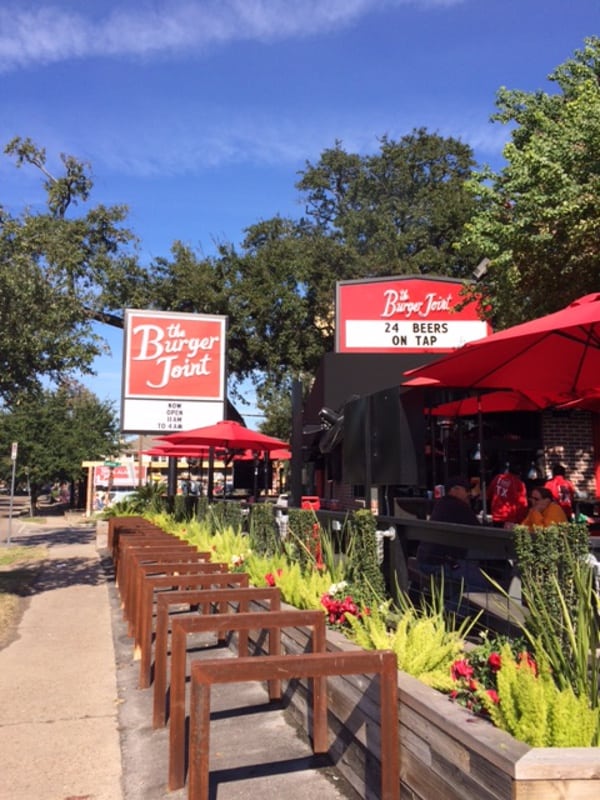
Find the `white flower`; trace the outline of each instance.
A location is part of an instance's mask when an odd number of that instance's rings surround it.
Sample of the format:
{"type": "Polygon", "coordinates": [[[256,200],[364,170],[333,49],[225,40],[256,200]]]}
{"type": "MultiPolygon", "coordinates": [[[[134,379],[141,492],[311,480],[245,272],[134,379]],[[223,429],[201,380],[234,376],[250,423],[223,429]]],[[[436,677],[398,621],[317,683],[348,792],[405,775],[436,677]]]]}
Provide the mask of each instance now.
{"type": "Polygon", "coordinates": [[[331,585],[328,591],[329,595],[334,596],[336,593],[344,591],[348,584],[344,579],[338,583],[331,585]]]}

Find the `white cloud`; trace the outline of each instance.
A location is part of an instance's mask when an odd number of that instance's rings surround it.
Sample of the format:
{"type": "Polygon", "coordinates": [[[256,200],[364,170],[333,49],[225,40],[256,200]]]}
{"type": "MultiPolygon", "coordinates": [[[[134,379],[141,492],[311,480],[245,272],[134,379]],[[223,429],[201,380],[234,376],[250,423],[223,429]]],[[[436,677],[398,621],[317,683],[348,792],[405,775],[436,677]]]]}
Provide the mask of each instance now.
{"type": "Polygon", "coordinates": [[[382,133],[397,141],[414,128],[424,126],[432,133],[458,138],[475,149],[478,159],[497,158],[509,134],[505,126],[490,123],[474,108],[470,110],[462,108],[462,113],[453,115],[441,110],[434,115],[419,109],[410,115],[382,113],[374,111],[356,116],[352,111],[316,115],[311,118],[242,112],[220,114],[215,110],[202,120],[181,112],[176,120],[169,114],[163,124],[155,119],[151,125],[143,116],[125,130],[99,124],[93,132],[71,133],[80,142],[71,142],[71,151],[84,152],[96,167],[132,177],[174,176],[189,175],[232,165],[283,166],[293,171],[303,167],[306,160],[317,160],[324,149],[332,147],[338,139],[346,151],[364,154],[377,152],[382,133]]]}
{"type": "Polygon", "coordinates": [[[410,5],[424,9],[457,4],[464,0],[293,0],[204,0],[164,0],[148,7],[144,5],[121,3],[99,19],[94,16],[92,3],[87,13],[73,12],[59,4],[32,3],[24,9],[22,4],[0,8],[0,71],[9,71],[37,64],[46,64],[89,57],[148,57],[159,54],[173,55],[195,53],[237,41],[273,41],[321,34],[353,24],[369,13],[393,6],[410,5]]]}

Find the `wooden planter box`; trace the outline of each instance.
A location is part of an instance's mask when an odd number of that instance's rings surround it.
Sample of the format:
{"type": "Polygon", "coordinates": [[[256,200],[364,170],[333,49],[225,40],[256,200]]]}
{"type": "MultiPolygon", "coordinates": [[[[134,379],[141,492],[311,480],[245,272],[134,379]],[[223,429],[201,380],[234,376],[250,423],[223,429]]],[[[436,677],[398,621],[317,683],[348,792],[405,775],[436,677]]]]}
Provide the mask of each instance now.
{"type": "MultiPolygon", "coordinates": [[[[400,729],[400,779],[402,800],[561,800],[598,800],[600,796],[600,748],[532,748],[470,713],[444,695],[428,687],[406,673],[398,672],[399,697],[398,722],[400,729]]],[[[372,676],[350,676],[328,679],[330,753],[337,768],[364,799],[375,800],[379,797],[380,775],[380,742],[378,692],[372,676]]],[[[299,681],[288,687],[285,698],[289,712],[306,732],[310,731],[309,707],[306,682],[299,681]]],[[[282,635],[284,651],[298,654],[310,649],[310,630],[301,628],[286,629],[282,635]]],[[[328,651],[358,649],[341,634],[328,631],[328,651]]],[[[256,603],[256,610],[267,610],[256,603]]]]}

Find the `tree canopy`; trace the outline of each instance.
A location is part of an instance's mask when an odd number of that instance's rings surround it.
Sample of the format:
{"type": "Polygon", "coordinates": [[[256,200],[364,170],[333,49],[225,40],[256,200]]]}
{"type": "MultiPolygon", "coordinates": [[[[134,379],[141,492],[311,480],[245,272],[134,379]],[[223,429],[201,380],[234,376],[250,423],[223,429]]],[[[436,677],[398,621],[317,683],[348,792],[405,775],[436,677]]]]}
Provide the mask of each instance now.
{"type": "Polygon", "coordinates": [[[162,259],[154,265],[156,302],[172,308],[227,314],[229,318],[228,340],[230,373],[238,379],[256,378],[261,402],[277,396],[293,379],[314,374],[324,353],[334,348],[335,285],[340,280],[399,274],[439,274],[457,277],[472,271],[473,263],[458,264],[454,249],[473,210],[474,201],[464,188],[474,162],[470,148],[453,139],[445,139],[421,129],[397,142],[383,137],[378,154],[366,156],[346,152],[340,143],[325,151],[315,165],[307,164],[297,185],[305,201],[306,215],[298,220],[276,217],[248,226],[241,246],[223,245],[214,259],[197,259],[193,252],[179,243],[172,249],[172,259],[162,259]]]}
{"type": "Polygon", "coordinates": [[[96,206],[80,214],[74,213],[77,205],[86,205],[93,185],[87,164],[67,155],[61,155],[62,173],[55,177],[48,169],[45,151],[28,139],[14,138],[5,148],[5,153],[15,159],[17,167],[28,166],[38,169],[44,175],[45,209],[37,214],[28,208],[15,215],[0,205],[0,401],[10,403],[25,390],[40,390],[43,378],[56,384],[74,374],[92,372],[93,359],[105,348],[104,340],[94,333],[92,323],[137,298],[146,303],[145,271],[138,266],[134,251],[135,237],[124,225],[127,212],[126,206],[96,206]]]}
{"type": "Polygon", "coordinates": [[[487,273],[477,288],[486,294],[496,327],[504,327],[555,311],[580,296],[597,290],[600,271],[600,38],[586,39],[584,48],[552,72],[549,78],[558,89],[552,94],[539,91],[531,93],[503,88],[497,93],[495,121],[513,126],[510,141],[503,150],[507,165],[498,173],[485,168],[469,186],[478,201],[476,215],[466,224],[463,246],[491,260],[487,273]]]}
{"type": "Polygon", "coordinates": [[[0,460],[0,473],[7,482],[11,479],[12,465],[9,458],[12,442],[18,442],[18,452],[16,476],[17,481],[24,481],[28,476],[34,496],[45,484],[57,481],[74,481],[83,477],[82,462],[86,460],[98,460],[117,453],[119,448],[119,435],[118,422],[112,402],[98,400],[96,396],[76,382],[66,382],[55,390],[45,389],[35,394],[26,393],[20,396],[11,409],[0,410],[0,453],[6,454],[0,460]]]}
{"type": "Polygon", "coordinates": [[[472,148],[454,138],[431,134],[421,127],[397,141],[382,136],[378,153],[365,156],[346,153],[338,141],[334,148],[325,150],[315,166],[308,163],[297,186],[306,196],[306,213],[318,228],[344,244],[359,260],[357,277],[397,275],[439,275],[463,277],[473,266],[465,252],[466,264],[460,264],[454,247],[474,209],[474,201],[464,185],[475,165],[472,148]]]}

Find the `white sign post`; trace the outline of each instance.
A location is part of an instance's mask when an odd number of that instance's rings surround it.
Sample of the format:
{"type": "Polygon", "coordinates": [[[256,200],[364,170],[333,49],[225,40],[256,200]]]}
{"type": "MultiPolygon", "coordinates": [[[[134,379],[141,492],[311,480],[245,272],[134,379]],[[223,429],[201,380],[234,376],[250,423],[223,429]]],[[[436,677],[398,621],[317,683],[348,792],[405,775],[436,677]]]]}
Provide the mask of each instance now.
{"type": "Polygon", "coordinates": [[[16,463],[18,451],[18,443],[13,441],[11,449],[12,472],[11,483],[11,487],[8,524],[7,545],[11,543],[12,525],[13,509],[15,485],[16,463]]]}

